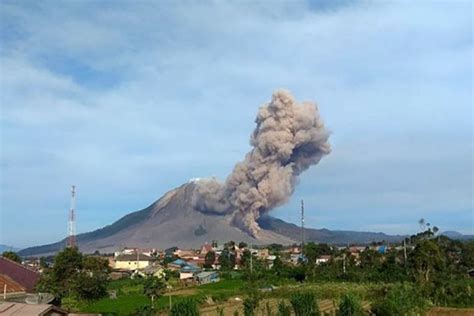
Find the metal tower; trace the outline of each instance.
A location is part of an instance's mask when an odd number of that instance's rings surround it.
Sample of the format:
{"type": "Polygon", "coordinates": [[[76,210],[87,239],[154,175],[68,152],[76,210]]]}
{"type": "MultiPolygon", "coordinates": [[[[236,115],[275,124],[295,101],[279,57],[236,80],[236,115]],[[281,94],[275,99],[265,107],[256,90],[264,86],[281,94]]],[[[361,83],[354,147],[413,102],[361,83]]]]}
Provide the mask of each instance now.
{"type": "Polygon", "coordinates": [[[305,242],[305,235],[304,218],[304,203],[302,199],[301,201],[301,231],[302,245],[302,249],[304,248],[305,242]]]}
{"type": "Polygon", "coordinates": [[[75,239],[75,187],[76,186],[72,185],[71,190],[71,207],[69,212],[68,229],[68,237],[67,246],[70,247],[75,247],[76,244],[75,239]]]}

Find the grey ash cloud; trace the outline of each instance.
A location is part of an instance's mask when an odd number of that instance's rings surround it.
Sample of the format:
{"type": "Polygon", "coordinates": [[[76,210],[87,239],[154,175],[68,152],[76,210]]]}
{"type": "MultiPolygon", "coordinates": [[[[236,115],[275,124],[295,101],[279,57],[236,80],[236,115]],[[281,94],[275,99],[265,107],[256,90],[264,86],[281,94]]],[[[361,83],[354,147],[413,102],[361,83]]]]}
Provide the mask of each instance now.
{"type": "Polygon", "coordinates": [[[256,127],[251,136],[250,141],[253,150],[246,154],[245,159],[237,164],[223,184],[214,178],[198,181],[194,198],[194,202],[197,209],[207,213],[230,214],[232,218],[232,223],[257,238],[260,229],[256,221],[261,215],[286,202],[294,191],[298,176],[312,165],[318,164],[322,157],[330,153],[329,133],[320,117],[317,105],[310,102],[297,103],[291,94],[284,90],[278,90],[273,94],[271,102],[262,106],[259,111],[256,120],[256,127]]]}

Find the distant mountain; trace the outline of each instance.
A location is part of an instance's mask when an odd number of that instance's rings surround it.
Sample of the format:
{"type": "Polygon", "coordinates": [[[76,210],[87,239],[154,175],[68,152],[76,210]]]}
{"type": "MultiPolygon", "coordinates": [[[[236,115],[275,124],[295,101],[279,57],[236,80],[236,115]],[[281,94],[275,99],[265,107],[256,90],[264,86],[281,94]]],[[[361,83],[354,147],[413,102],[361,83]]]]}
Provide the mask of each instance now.
{"type": "Polygon", "coordinates": [[[16,252],[20,250],[20,248],[18,248],[2,244],[0,244],[0,254],[6,251],[12,251],[16,252]]]}
{"type": "MultiPolygon", "coordinates": [[[[322,243],[346,245],[347,244],[368,244],[376,241],[397,242],[402,240],[407,236],[395,235],[389,235],[379,232],[366,232],[334,230],[305,228],[305,237],[306,241],[310,241],[322,243]]],[[[294,224],[288,223],[280,219],[268,216],[265,216],[259,219],[259,225],[264,229],[266,229],[295,240],[301,240],[302,232],[300,227],[294,224]]]]}
{"type": "Polygon", "coordinates": [[[441,233],[441,235],[443,235],[452,239],[465,240],[467,240],[474,239],[474,235],[465,235],[456,231],[446,231],[441,233]]]}

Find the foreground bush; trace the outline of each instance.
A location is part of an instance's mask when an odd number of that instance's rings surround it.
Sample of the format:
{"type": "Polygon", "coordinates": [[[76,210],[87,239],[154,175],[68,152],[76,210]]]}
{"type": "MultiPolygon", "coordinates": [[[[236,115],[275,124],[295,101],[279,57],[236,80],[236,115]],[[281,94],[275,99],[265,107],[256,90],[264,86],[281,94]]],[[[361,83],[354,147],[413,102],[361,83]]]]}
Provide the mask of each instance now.
{"type": "Polygon", "coordinates": [[[290,299],[290,301],[296,316],[315,316],[320,315],[319,308],[317,304],[316,299],[314,293],[308,292],[301,293],[294,293],[290,299]]]}
{"type": "Polygon", "coordinates": [[[107,260],[103,258],[90,256],[86,256],[79,252],[78,247],[68,247],[58,253],[55,258],[52,267],[45,269],[40,278],[36,286],[36,291],[52,293],[58,301],[67,297],[90,302],[107,296],[107,286],[109,282],[109,274],[110,270],[107,260]]]}
{"type": "Polygon", "coordinates": [[[359,298],[352,294],[345,294],[341,299],[338,310],[338,315],[341,316],[358,316],[363,315],[363,311],[361,303],[359,299],[359,298]]]}
{"type": "Polygon", "coordinates": [[[405,283],[392,287],[385,296],[385,297],[375,302],[372,307],[372,311],[379,316],[417,315],[424,314],[427,307],[427,302],[416,288],[411,285],[405,283]]]}
{"type": "Polygon", "coordinates": [[[252,288],[249,292],[248,297],[244,299],[243,303],[244,311],[244,315],[246,316],[250,316],[257,315],[255,311],[257,308],[261,299],[261,294],[260,296],[259,292],[252,288]]]}
{"type": "Polygon", "coordinates": [[[142,306],[137,308],[134,312],[134,315],[147,316],[152,316],[156,315],[156,311],[150,306],[146,305],[147,306],[142,306]]]}
{"type": "Polygon", "coordinates": [[[284,302],[285,301],[280,301],[278,305],[278,310],[277,315],[280,316],[290,316],[291,314],[291,307],[284,302]]]}
{"type": "Polygon", "coordinates": [[[195,300],[187,298],[173,305],[170,312],[170,316],[197,316],[199,315],[199,311],[198,306],[195,300]]]}

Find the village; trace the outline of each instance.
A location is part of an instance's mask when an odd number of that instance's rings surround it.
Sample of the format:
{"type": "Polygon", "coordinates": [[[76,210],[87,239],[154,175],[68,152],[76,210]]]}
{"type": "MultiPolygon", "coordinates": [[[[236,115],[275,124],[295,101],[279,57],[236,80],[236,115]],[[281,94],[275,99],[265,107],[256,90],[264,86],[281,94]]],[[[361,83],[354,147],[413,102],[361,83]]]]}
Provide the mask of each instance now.
{"type": "MultiPolygon", "coordinates": [[[[272,244],[264,246],[231,241],[223,243],[213,240],[196,249],[173,247],[167,249],[124,247],[113,253],[81,253],[76,246],[67,246],[53,256],[22,258],[9,250],[0,255],[0,287],[3,291],[0,300],[0,306],[5,315],[79,315],[85,313],[89,315],[109,314],[116,315],[182,315],[183,308],[195,310],[197,314],[184,315],[241,315],[272,315],[274,310],[285,309],[284,315],[293,315],[290,310],[298,311],[301,298],[309,299],[308,308],[315,308],[324,314],[334,315],[347,304],[352,304],[364,315],[379,311],[393,303],[390,296],[381,300],[380,296],[387,291],[395,293],[401,289],[415,298],[412,305],[396,307],[418,310],[432,309],[434,315],[443,308],[430,306],[422,294],[408,282],[425,285],[442,277],[448,267],[460,282],[450,286],[455,296],[446,292],[445,297],[458,306],[469,307],[472,299],[469,289],[474,279],[472,264],[474,253],[473,243],[457,241],[435,233],[430,228],[396,243],[377,242],[347,246],[310,242],[290,245],[272,244]],[[430,269],[435,275],[430,277],[430,269]]],[[[455,311],[471,313],[472,309],[466,308],[455,311]]]]}
{"type": "MultiPolygon", "coordinates": [[[[222,244],[214,241],[203,244],[200,249],[182,249],[174,247],[163,250],[152,248],[139,248],[125,247],[111,254],[101,254],[97,251],[89,256],[107,259],[110,270],[109,276],[111,280],[143,278],[150,276],[163,278],[167,275],[176,277],[176,284],[177,288],[211,283],[220,281],[219,272],[223,270],[228,271],[237,271],[249,268],[253,261],[257,264],[263,265],[265,269],[272,269],[275,260],[279,259],[282,263],[293,266],[309,262],[300,245],[284,246],[276,244],[265,246],[251,247],[244,242],[236,243],[232,241],[222,244]]],[[[34,293],[34,287],[45,267],[52,265],[54,261],[54,256],[49,256],[37,258],[25,258],[19,264],[1,255],[0,260],[0,286],[3,300],[14,298],[18,300],[24,299],[28,293],[34,293]]],[[[370,245],[332,246],[324,244],[318,246],[323,249],[322,253],[314,258],[314,265],[325,265],[331,260],[345,261],[351,259],[356,265],[360,263],[360,254],[367,250],[371,250],[383,254],[390,249],[401,250],[402,246],[389,247],[380,243],[374,243],[370,245]]]]}

